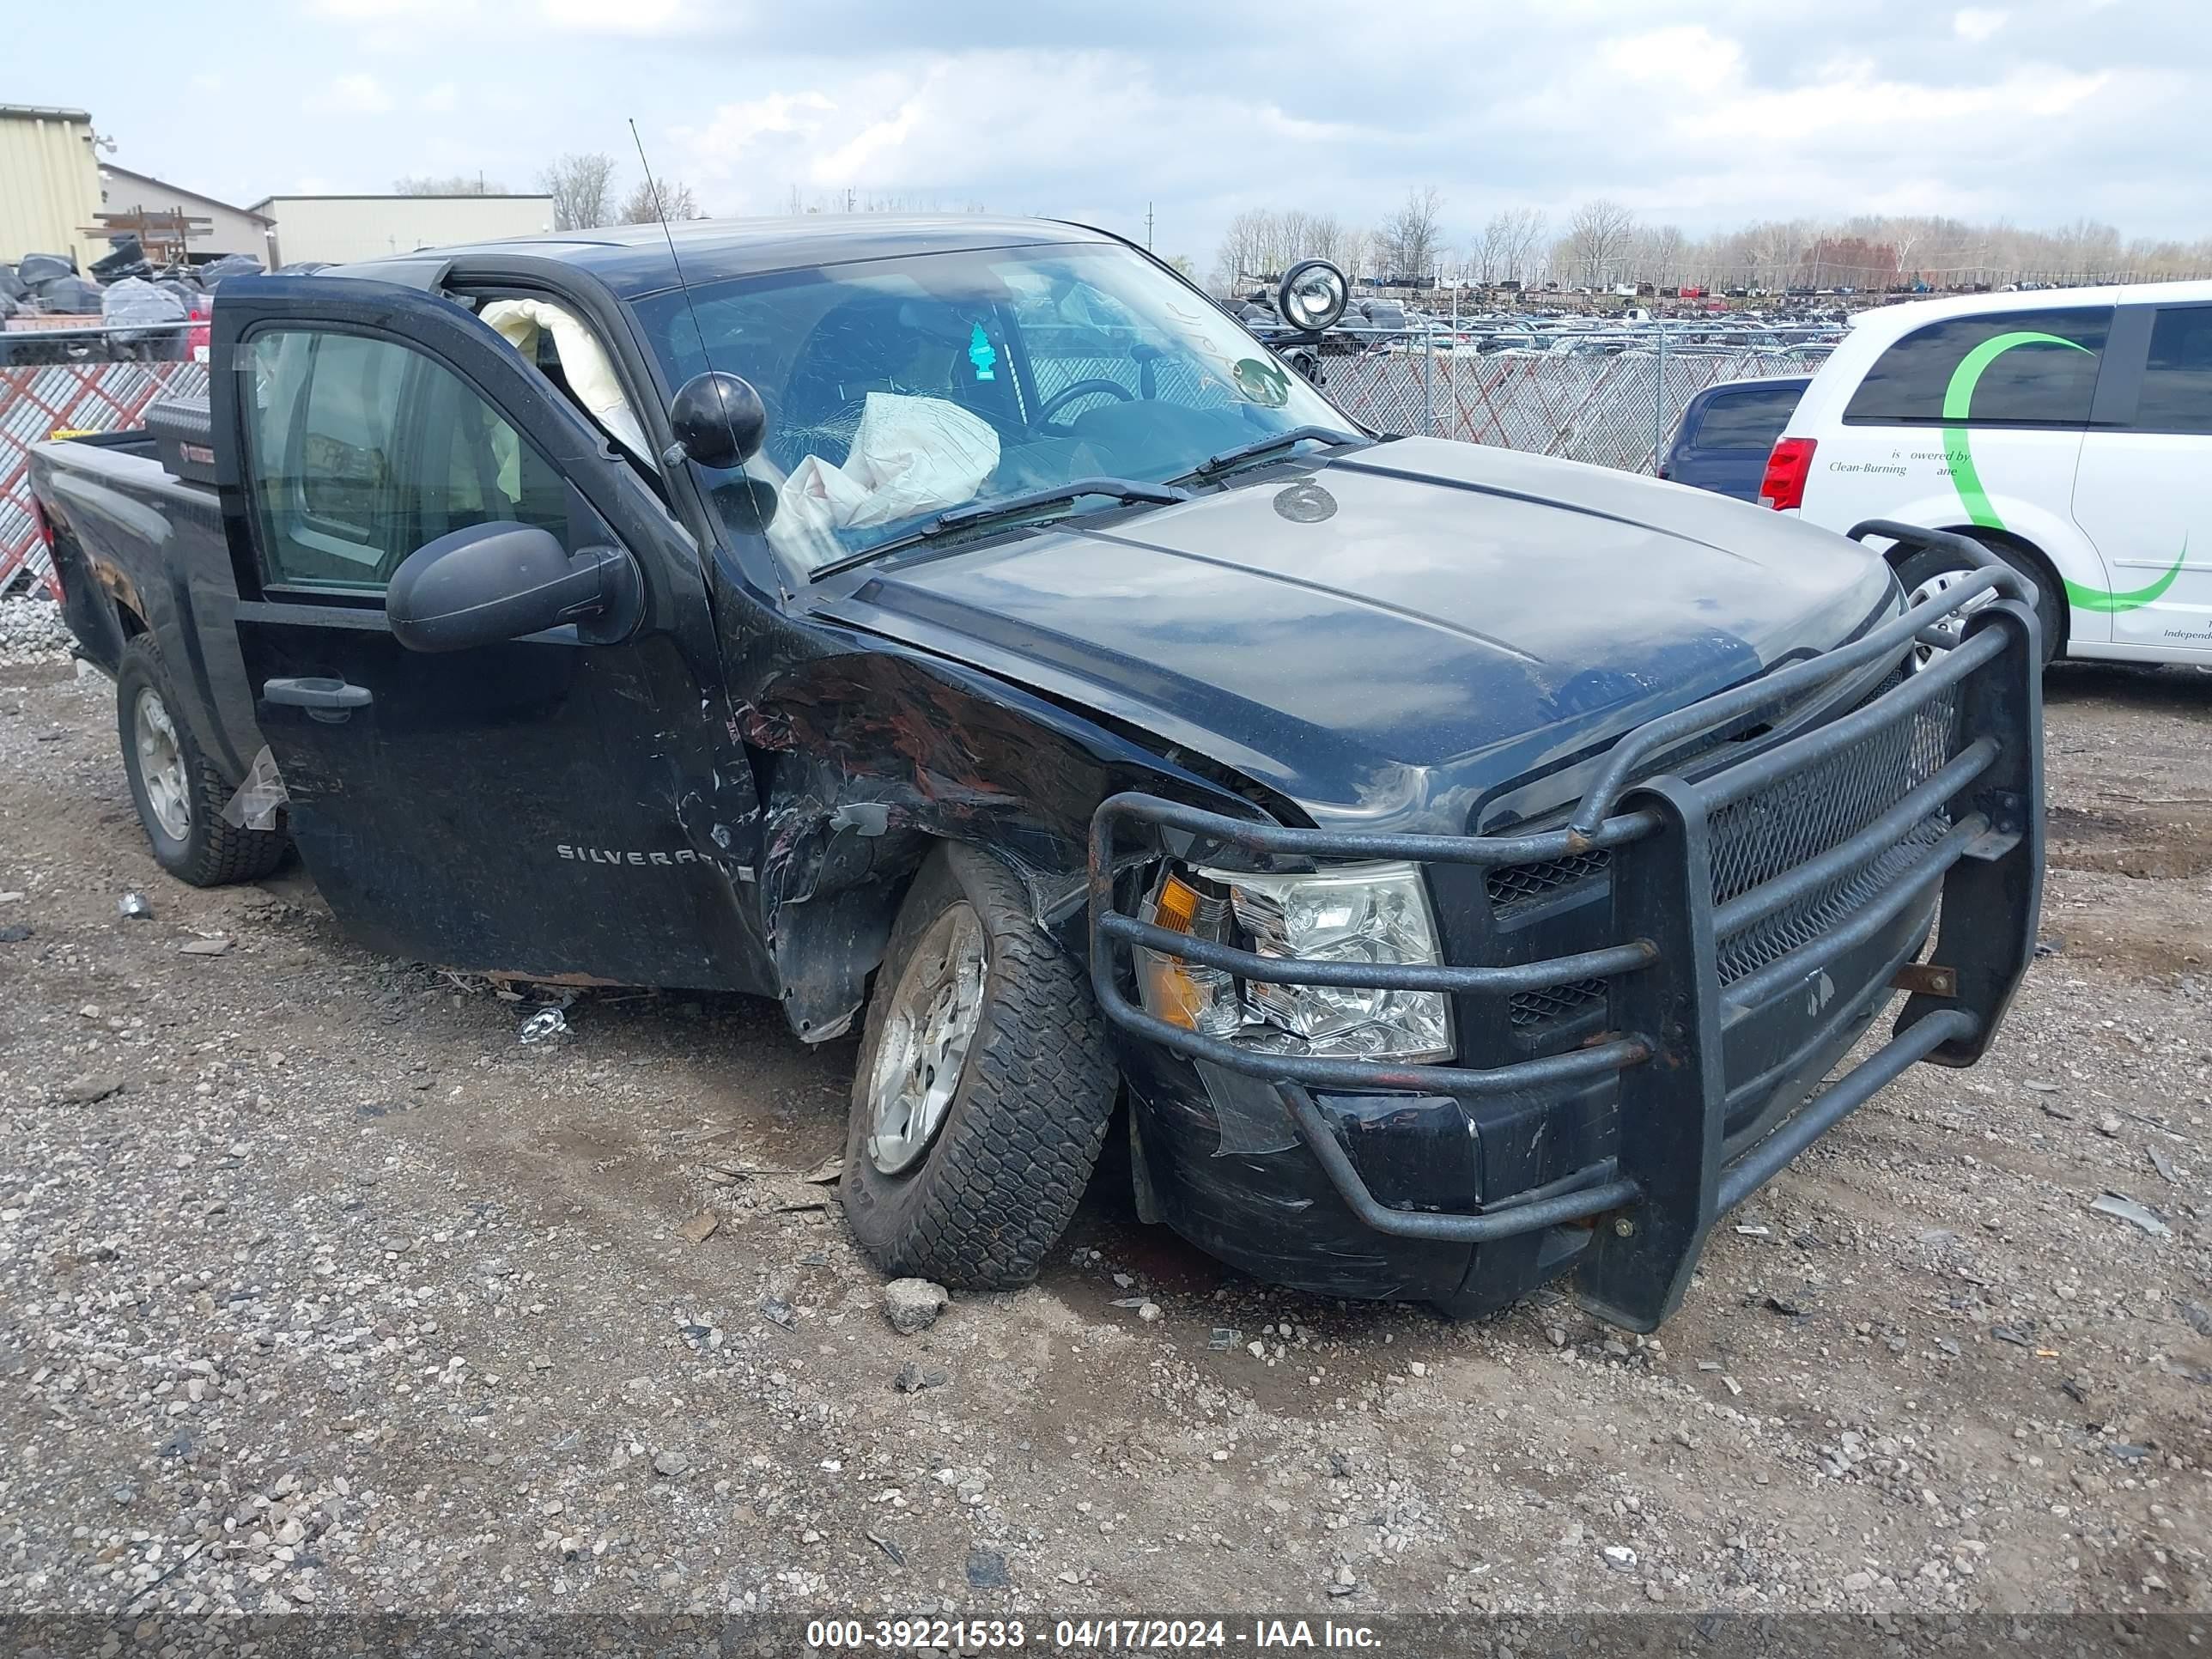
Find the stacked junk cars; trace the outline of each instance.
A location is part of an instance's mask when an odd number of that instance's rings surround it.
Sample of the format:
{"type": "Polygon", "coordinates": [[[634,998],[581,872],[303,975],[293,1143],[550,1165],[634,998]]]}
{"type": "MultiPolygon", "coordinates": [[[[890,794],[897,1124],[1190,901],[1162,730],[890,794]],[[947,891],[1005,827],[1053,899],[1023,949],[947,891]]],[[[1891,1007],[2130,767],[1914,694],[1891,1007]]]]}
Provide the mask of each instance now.
{"type": "Polygon", "coordinates": [[[213,291],[231,276],[261,273],[262,263],[248,255],[228,255],[200,262],[156,263],[136,234],[111,237],[108,254],[82,267],[74,254],[32,252],[0,264],[0,596],[54,587],[45,532],[27,491],[27,447],[58,432],[100,432],[134,427],[155,398],[204,393],[213,291]]]}
{"type": "Polygon", "coordinates": [[[110,253],[81,270],[74,254],[29,252],[12,264],[0,261],[0,368],[76,362],[204,361],[211,292],[227,276],[262,272],[263,263],[247,255],[232,254],[199,264],[153,264],[137,235],[112,238],[110,253]]]}

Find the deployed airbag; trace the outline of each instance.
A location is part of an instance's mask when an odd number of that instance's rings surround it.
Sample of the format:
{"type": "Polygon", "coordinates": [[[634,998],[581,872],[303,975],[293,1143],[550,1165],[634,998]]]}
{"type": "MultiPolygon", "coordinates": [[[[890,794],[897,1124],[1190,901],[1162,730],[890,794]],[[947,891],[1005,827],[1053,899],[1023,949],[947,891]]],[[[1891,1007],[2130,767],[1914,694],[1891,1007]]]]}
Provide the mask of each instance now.
{"type": "Polygon", "coordinates": [[[878,526],[969,502],[1000,462],[1000,443],[996,431],[982,418],[945,399],[871,391],[845,462],[841,466],[808,454],[781,484],[770,538],[809,567],[826,562],[845,550],[834,538],[834,531],[878,526]]]}
{"type": "Polygon", "coordinates": [[[536,300],[498,300],[483,305],[480,318],[533,362],[541,331],[550,331],[562,374],[574,397],[600,425],[628,450],[649,465],[654,464],[646,437],[601,343],[581,320],[556,303],[536,300]]]}

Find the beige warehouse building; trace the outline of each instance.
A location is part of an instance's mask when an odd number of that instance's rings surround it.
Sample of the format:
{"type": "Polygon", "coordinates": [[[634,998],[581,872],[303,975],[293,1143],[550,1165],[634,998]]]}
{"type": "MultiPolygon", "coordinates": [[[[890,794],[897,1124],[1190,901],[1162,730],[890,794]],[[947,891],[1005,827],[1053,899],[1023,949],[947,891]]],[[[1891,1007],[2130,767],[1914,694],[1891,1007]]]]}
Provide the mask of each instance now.
{"type": "Polygon", "coordinates": [[[100,185],[90,116],[81,110],[0,104],[0,261],[13,261],[29,252],[75,253],[81,264],[107,252],[105,240],[86,234],[100,209],[100,185]]]}
{"type": "Polygon", "coordinates": [[[553,198],[544,195],[346,196],[271,196],[252,204],[249,211],[273,221],[272,264],[311,261],[343,263],[388,257],[419,249],[549,233],[555,228],[553,198]]]}
{"type": "Polygon", "coordinates": [[[192,234],[188,246],[195,260],[219,255],[243,254],[267,261],[271,221],[264,216],[185,188],[108,163],[100,167],[103,214],[120,216],[142,212],[165,213],[179,211],[192,219],[205,220],[209,228],[192,234]]]}

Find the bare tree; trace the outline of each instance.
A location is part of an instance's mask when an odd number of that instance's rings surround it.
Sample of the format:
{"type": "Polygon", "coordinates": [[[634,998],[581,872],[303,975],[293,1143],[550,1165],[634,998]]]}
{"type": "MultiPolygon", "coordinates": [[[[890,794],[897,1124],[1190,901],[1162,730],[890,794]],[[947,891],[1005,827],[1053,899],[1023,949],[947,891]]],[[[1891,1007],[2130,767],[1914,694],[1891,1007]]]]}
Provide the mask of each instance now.
{"type": "Polygon", "coordinates": [[[1788,287],[1795,276],[1808,239],[1800,225],[1782,222],[1763,222],[1750,227],[1747,234],[1753,276],[1759,284],[1778,289],[1788,287]]]}
{"type": "Polygon", "coordinates": [[[613,221],[615,211],[612,192],[616,166],[613,158],[601,152],[564,154],[539,174],[539,188],[554,200],[556,228],[562,231],[601,227],[613,221]]]}
{"type": "Polygon", "coordinates": [[[1644,228],[1635,235],[1630,278],[1672,288],[1683,283],[1688,263],[1688,240],[1678,226],[1666,225],[1644,228]]]}
{"type": "Polygon", "coordinates": [[[1267,270],[1266,263],[1278,233],[1275,215],[1267,210],[1253,210],[1243,211],[1231,220],[1218,251],[1215,264],[1215,291],[1224,295],[1234,295],[1267,270]]]}
{"type": "Polygon", "coordinates": [[[1475,280],[1480,285],[1486,287],[1504,280],[1504,259],[1507,234],[1507,215],[1501,213],[1494,216],[1486,222],[1470,251],[1470,260],[1475,280]]]}
{"type": "Polygon", "coordinates": [[[1351,279],[1357,280],[1366,260],[1369,239],[1365,232],[1338,220],[1334,216],[1326,216],[1316,222],[1313,241],[1306,252],[1308,257],[1328,259],[1351,279]]]}
{"type": "MultiPolygon", "coordinates": [[[[2050,228],[2029,228],[2002,221],[1978,223],[1940,216],[1863,214],[1837,219],[1765,220],[1750,222],[1692,241],[1666,226],[1632,230],[1623,247],[1605,249],[1594,261],[1580,215],[1553,251],[1557,275],[1593,284],[1631,276],[1668,284],[1703,281],[1720,289],[1854,288],[1873,292],[1929,289],[1944,292],[2027,280],[2075,284],[2121,278],[2141,280],[2180,279],[2212,273],[2212,240],[2129,240],[2118,228],[2087,216],[2050,228]]],[[[1505,275],[1510,264],[1498,249],[1506,228],[1495,218],[1474,246],[1477,264],[1487,262],[1491,281],[1505,275]]]]}
{"type": "Polygon", "coordinates": [[[1514,280],[1527,281],[1534,276],[1534,255],[1544,237],[1547,217],[1540,209],[1522,208],[1503,210],[1486,222],[1472,253],[1478,281],[1486,285],[1514,280]]]}
{"type": "Polygon", "coordinates": [[[1571,265],[1584,283],[1594,289],[1610,280],[1607,273],[1626,262],[1635,230],[1635,216],[1630,209],[1608,198],[1595,198],[1579,206],[1570,221],[1564,245],[1571,265]]]}
{"type": "Polygon", "coordinates": [[[1364,274],[1371,275],[1373,264],[1377,258],[1371,233],[1347,226],[1342,245],[1342,258],[1336,261],[1349,278],[1358,282],[1364,274]]]}
{"type": "Polygon", "coordinates": [[[1505,279],[1532,283],[1542,277],[1540,256],[1547,246],[1548,216],[1541,209],[1522,208],[1510,214],[1511,227],[1507,244],[1505,279]]]}
{"type": "Polygon", "coordinates": [[[1432,185],[1410,190],[1404,204],[1377,229],[1377,248],[1391,270],[1383,273],[1419,284],[1432,280],[1439,255],[1443,252],[1440,219],[1443,197],[1437,188],[1432,185]]]}
{"type": "Polygon", "coordinates": [[[481,173],[476,175],[404,177],[395,181],[394,191],[398,195],[417,197],[439,196],[493,196],[508,194],[506,184],[488,179],[481,173]]]}
{"type": "Polygon", "coordinates": [[[1212,290],[1224,296],[1243,293],[1272,280],[1299,259],[1324,258],[1357,281],[1368,254],[1367,234],[1347,226],[1334,215],[1296,209],[1279,211],[1256,209],[1243,211],[1231,221],[1217,252],[1212,290]]]}
{"type": "Polygon", "coordinates": [[[2060,275],[2086,282],[2108,278],[2120,269],[2121,238],[2117,228],[2082,216],[2055,234],[2052,239],[2060,275]]]}
{"type": "Polygon", "coordinates": [[[626,224],[653,223],[661,220],[678,221],[702,217],[690,186],[679,181],[660,181],[658,201],[650,185],[641,180],[623,201],[617,215],[617,222],[626,224]]]}

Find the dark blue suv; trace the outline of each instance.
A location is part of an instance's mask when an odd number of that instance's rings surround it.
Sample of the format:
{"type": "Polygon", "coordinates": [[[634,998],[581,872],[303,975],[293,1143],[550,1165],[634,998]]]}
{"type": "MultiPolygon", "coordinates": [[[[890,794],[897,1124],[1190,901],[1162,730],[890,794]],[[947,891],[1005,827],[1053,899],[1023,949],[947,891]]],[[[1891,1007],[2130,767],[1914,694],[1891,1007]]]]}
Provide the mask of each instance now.
{"type": "Polygon", "coordinates": [[[1732,380],[1716,384],[1696,393],[1687,404],[1657,470],[1660,477],[1756,503],[1767,457],[1811,379],[1808,375],[1732,380]]]}

